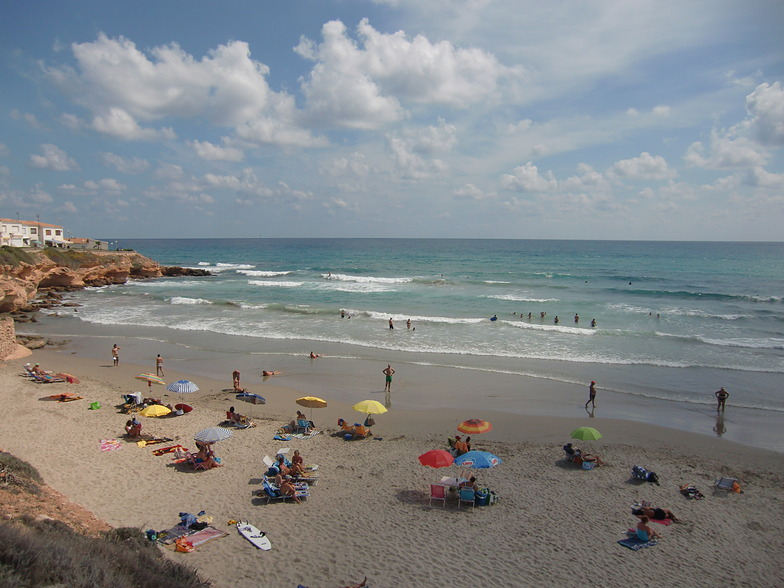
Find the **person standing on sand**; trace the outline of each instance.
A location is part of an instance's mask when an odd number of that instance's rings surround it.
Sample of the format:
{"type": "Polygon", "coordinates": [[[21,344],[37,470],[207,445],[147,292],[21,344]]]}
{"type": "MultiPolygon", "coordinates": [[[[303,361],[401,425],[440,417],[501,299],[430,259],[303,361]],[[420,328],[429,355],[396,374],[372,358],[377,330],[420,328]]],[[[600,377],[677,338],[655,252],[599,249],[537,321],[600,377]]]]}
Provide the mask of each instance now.
{"type": "Polygon", "coordinates": [[[718,391],[714,392],[718,402],[717,407],[717,411],[724,412],[726,399],[729,397],[729,393],[724,389],[726,388],[722,387],[718,391]]]}
{"type": "Polygon", "coordinates": [[[114,367],[118,367],[119,363],[119,351],[121,348],[116,344],[115,343],[112,349],[112,357],[113,365],[114,367]]]}
{"type": "Polygon", "coordinates": [[[233,384],[233,386],[235,390],[240,388],[240,373],[238,370],[234,370],[232,374],[233,384]]]}
{"type": "Polygon", "coordinates": [[[162,356],[159,353],[156,358],[156,375],[160,377],[164,377],[163,360],[162,356]]]}
{"type": "Polygon", "coordinates": [[[391,392],[391,388],[392,376],[396,371],[389,365],[381,372],[385,375],[385,392],[391,392]]]}
{"type": "Polygon", "coordinates": [[[584,406],[587,408],[588,404],[592,404],[592,408],[596,408],[595,407],[596,387],[595,389],[596,381],[591,381],[589,388],[589,399],[584,406]]]}

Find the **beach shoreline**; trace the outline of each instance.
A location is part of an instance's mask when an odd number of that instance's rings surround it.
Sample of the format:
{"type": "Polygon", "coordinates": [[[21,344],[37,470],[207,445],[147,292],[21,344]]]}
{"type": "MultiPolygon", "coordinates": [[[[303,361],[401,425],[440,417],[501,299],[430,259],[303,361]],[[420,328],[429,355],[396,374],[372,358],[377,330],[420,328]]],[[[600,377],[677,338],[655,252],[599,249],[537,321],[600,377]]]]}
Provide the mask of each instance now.
{"type": "MultiPolygon", "coordinates": [[[[383,396],[383,377],[380,372],[388,362],[398,369],[391,399],[395,407],[410,410],[436,410],[448,406],[465,409],[546,417],[566,417],[591,421],[609,419],[651,424],[715,438],[719,442],[730,441],[783,453],[784,438],[777,434],[782,413],[733,405],[742,398],[742,391],[732,390],[724,413],[717,412],[712,390],[706,388],[705,403],[677,401],[631,394],[620,389],[607,390],[599,379],[596,411],[590,412],[583,406],[587,399],[589,378],[583,383],[559,381],[519,374],[484,370],[479,362],[469,362],[466,358],[392,352],[383,352],[383,359],[358,358],[350,346],[318,341],[293,342],[143,327],[90,324],[73,318],[42,315],[38,323],[19,326],[19,332],[70,340],[67,354],[98,360],[108,355],[112,344],[117,341],[124,346],[123,359],[154,371],[154,356],[161,352],[169,365],[183,372],[213,379],[227,378],[234,369],[254,375],[255,392],[262,390],[269,383],[258,378],[263,368],[283,371],[274,382],[295,388],[305,394],[318,396],[325,388],[334,400],[355,401],[362,398],[383,396]],[[308,353],[312,350],[323,355],[317,360],[309,360],[308,353]],[[197,340],[201,346],[207,340],[209,352],[188,342],[197,340]]],[[[592,366],[586,365],[584,372],[593,374],[592,366]]]]}
{"type": "MultiPolygon", "coordinates": [[[[775,557],[782,543],[770,513],[780,511],[784,455],[712,437],[623,420],[523,415],[452,407],[410,410],[398,407],[394,380],[392,409],[375,418],[374,438],[349,442],[334,434],[338,417],[360,421],[364,418],[351,410],[352,401],[334,400],[327,389],[328,408],[313,410],[313,418],[323,433],[307,440],[275,441],[275,431],[294,416],[296,397],[306,394],[295,377],[274,376],[264,381],[250,369],[242,372],[242,385],[267,398],[264,406],[241,403],[231,393],[229,364],[216,379],[193,375],[191,362],[174,361],[161,349],[152,349],[147,363],[130,362],[128,344],[122,348],[119,368],[111,367],[110,344],[97,360],[70,346],[35,351],[29,360],[55,371],[67,371],[83,379],[81,384],[36,384],[19,375],[22,359],[0,366],[0,400],[9,410],[0,435],[0,447],[37,467],[47,483],[113,526],[162,529],[176,524],[179,512],[207,512],[228,535],[189,554],[166,553],[195,567],[218,587],[267,585],[284,587],[300,583],[313,588],[343,586],[367,576],[372,586],[440,585],[447,576],[453,585],[535,586],[570,585],[578,573],[586,585],[625,586],[639,577],[640,566],[666,565],[672,584],[708,585],[733,579],[740,586],[777,586],[784,580],[775,557]],[[134,375],[154,370],[152,360],[159,351],[163,355],[166,380],[194,379],[201,391],[181,396],[153,386],[152,394],[165,402],[184,401],[195,407],[192,413],[176,418],[143,419],[144,432],[191,447],[194,432],[220,423],[231,405],[256,420],[258,427],[238,432],[215,448],[225,466],[200,473],[170,466],[168,456],[159,456],[120,437],[126,417],[115,409],[123,393],[147,389],[134,375]],[[489,450],[504,460],[496,469],[478,471],[479,481],[502,497],[494,507],[460,508],[455,504],[429,506],[427,487],[457,469],[435,470],[418,465],[417,455],[444,446],[460,421],[478,416],[493,422],[493,431],[473,438],[474,447],[489,450]],[[308,463],[319,463],[319,481],[304,504],[266,504],[253,495],[260,487],[263,455],[273,455],[284,446],[300,450],[308,463]],[[645,499],[675,511],[690,523],[664,529],[665,538],[656,547],[633,553],[616,544],[633,522],[630,503],[645,499]],[[599,427],[605,438],[581,444],[600,455],[609,465],[586,472],[563,462],[561,447],[574,427],[588,424],[599,427]],[[270,535],[274,550],[259,553],[226,524],[230,520],[249,520],[270,535]],[[658,472],[662,486],[631,484],[629,468],[637,463],[658,472]],[[744,495],[725,495],[710,491],[715,477],[734,476],[743,482],[744,495]],[[707,495],[704,501],[687,502],[677,490],[682,483],[694,483],[707,495]],[[85,400],[70,403],[44,402],[40,397],[61,391],[78,392],[85,400]],[[103,453],[98,447],[102,438],[119,438],[122,450],[103,453]],[[464,569],[465,557],[493,563],[464,569]],[[86,410],[93,401],[101,402],[101,410],[86,410]]],[[[301,359],[316,372],[331,358],[301,359]]],[[[349,386],[355,375],[346,373],[337,381],[349,386]]]]}

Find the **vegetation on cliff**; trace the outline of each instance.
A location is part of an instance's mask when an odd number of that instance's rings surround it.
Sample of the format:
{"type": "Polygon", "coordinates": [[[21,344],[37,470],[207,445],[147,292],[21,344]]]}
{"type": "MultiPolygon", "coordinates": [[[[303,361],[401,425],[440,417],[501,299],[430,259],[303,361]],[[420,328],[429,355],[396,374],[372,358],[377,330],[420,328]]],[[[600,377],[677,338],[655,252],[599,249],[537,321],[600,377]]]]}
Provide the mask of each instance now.
{"type": "Polygon", "coordinates": [[[42,586],[66,586],[74,588],[137,588],[141,586],[167,588],[208,588],[211,584],[200,579],[194,570],[165,558],[157,546],[149,541],[141,530],[132,528],[112,529],[87,511],[69,501],[46,486],[35,468],[7,453],[0,452],[0,504],[5,519],[0,524],[0,588],[30,588],[42,586]]]}

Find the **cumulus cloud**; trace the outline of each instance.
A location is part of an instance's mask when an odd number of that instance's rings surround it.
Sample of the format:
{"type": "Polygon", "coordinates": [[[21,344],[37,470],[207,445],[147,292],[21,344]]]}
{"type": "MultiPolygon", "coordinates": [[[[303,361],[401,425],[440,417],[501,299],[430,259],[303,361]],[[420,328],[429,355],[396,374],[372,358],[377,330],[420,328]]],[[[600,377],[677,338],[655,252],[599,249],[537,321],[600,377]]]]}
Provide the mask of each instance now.
{"type": "Polygon", "coordinates": [[[737,168],[760,166],[764,165],[768,158],[767,150],[759,144],[744,136],[733,137],[731,133],[724,134],[714,130],[711,134],[710,144],[707,148],[702,142],[695,142],[690,145],[684,157],[685,162],[692,166],[710,169],[737,168]]]}
{"type": "Polygon", "coordinates": [[[98,155],[102,161],[106,166],[111,167],[120,172],[128,174],[138,174],[147,170],[150,166],[149,162],[144,159],[136,157],[125,158],[119,155],[109,152],[103,152],[98,155]]]}
{"type": "Polygon", "coordinates": [[[459,188],[455,189],[452,193],[455,199],[460,200],[480,201],[492,199],[496,197],[496,192],[486,192],[472,184],[468,183],[459,188]]]}
{"type": "Polygon", "coordinates": [[[544,176],[539,174],[538,168],[529,161],[525,165],[514,168],[511,174],[505,174],[501,176],[501,185],[504,189],[521,192],[550,192],[556,189],[557,185],[557,181],[552,173],[548,171],[544,176]]]}
{"type": "Polygon", "coordinates": [[[371,169],[366,157],[364,154],[355,152],[346,157],[334,158],[326,165],[322,167],[321,172],[326,175],[338,177],[343,176],[365,177],[370,173],[371,169]]]}
{"type": "Polygon", "coordinates": [[[356,29],[359,43],[349,37],[346,26],[338,20],[323,24],[321,45],[302,37],[295,51],[303,57],[316,62],[309,76],[302,80],[302,89],[307,99],[306,109],[311,116],[326,125],[371,129],[399,120],[405,115],[401,101],[422,104],[438,104],[460,109],[468,107],[494,95],[503,78],[519,76],[519,71],[501,65],[491,53],[475,48],[459,48],[446,41],[433,43],[420,34],[410,40],[402,30],[392,34],[383,34],[370,25],[368,19],[362,19],[356,29]]]}
{"type": "Polygon", "coordinates": [[[78,170],[79,168],[75,160],[69,157],[65,151],[52,144],[43,144],[41,147],[42,154],[38,155],[34,154],[30,156],[30,165],[37,169],[47,169],[57,171],[65,171],[78,170]]]}
{"type": "Polygon", "coordinates": [[[22,112],[17,109],[13,109],[10,114],[12,119],[17,120],[21,120],[25,122],[32,127],[38,129],[42,129],[43,125],[39,122],[37,118],[34,114],[22,112]]]}
{"type": "Polygon", "coordinates": [[[753,137],[763,145],[779,147],[784,146],[784,88],[779,81],[772,84],[766,83],[760,84],[746,99],[746,105],[751,119],[749,123],[753,137]]]}
{"type": "Polygon", "coordinates": [[[110,177],[98,180],[87,180],[80,186],[76,186],[72,184],[65,184],[58,186],[59,191],[83,196],[88,195],[117,195],[126,190],[127,186],[110,177]]]}
{"type": "Polygon", "coordinates": [[[670,170],[664,158],[660,156],[654,156],[644,151],[639,157],[618,161],[611,167],[608,173],[611,177],[629,178],[635,180],[641,179],[652,180],[664,180],[672,177],[675,173],[670,170]]]}
{"type": "Polygon", "coordinates": [[[71,47],[77,63],[76,68],[56,67],[46,70],[52,80],[72,94],[74,100],[94,114],[90,126],[98,131],[129,140],[171,138],[176,135],[171,128],[154,129],[150,125],[162,119],[188,119],[203,118],[216,125],[233,128],[246,139],[261,143],[295,144],[299,145],[322,144],[323,140],[313,138],[308,131],[298,128],[296,104],[290,95],[271,91],[266,79],[269,72],[268,66],[251,59],[248,43],[233,41],[213,49],[200,59],[191,56],[174,43],[153,48],[146,54],[138,49],[132,41],[123,37],[112,39],[101,33],[94,42],[74,43],[71,47]]]}
{"type": "Polygon", "coordinates": [[[196,153],[198,157],[204,160],[217,161],[242,161],[244,154],[242,150],[234,147],[222,147],[206,141],[198,141],[196,140],[189,143],[196,153]]]}

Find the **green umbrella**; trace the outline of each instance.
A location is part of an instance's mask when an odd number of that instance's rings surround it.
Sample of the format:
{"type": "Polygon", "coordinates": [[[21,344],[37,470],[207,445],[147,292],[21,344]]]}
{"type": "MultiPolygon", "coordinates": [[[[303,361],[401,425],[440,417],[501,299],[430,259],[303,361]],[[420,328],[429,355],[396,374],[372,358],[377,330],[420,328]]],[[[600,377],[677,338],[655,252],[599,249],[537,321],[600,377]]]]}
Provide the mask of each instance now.
{"type": "Polygon", "coordinates": [[[581,440],[598,440],[604,436],[597,430],[591,427],[580,427],[571,432],[571,438],[581,440]]]}

